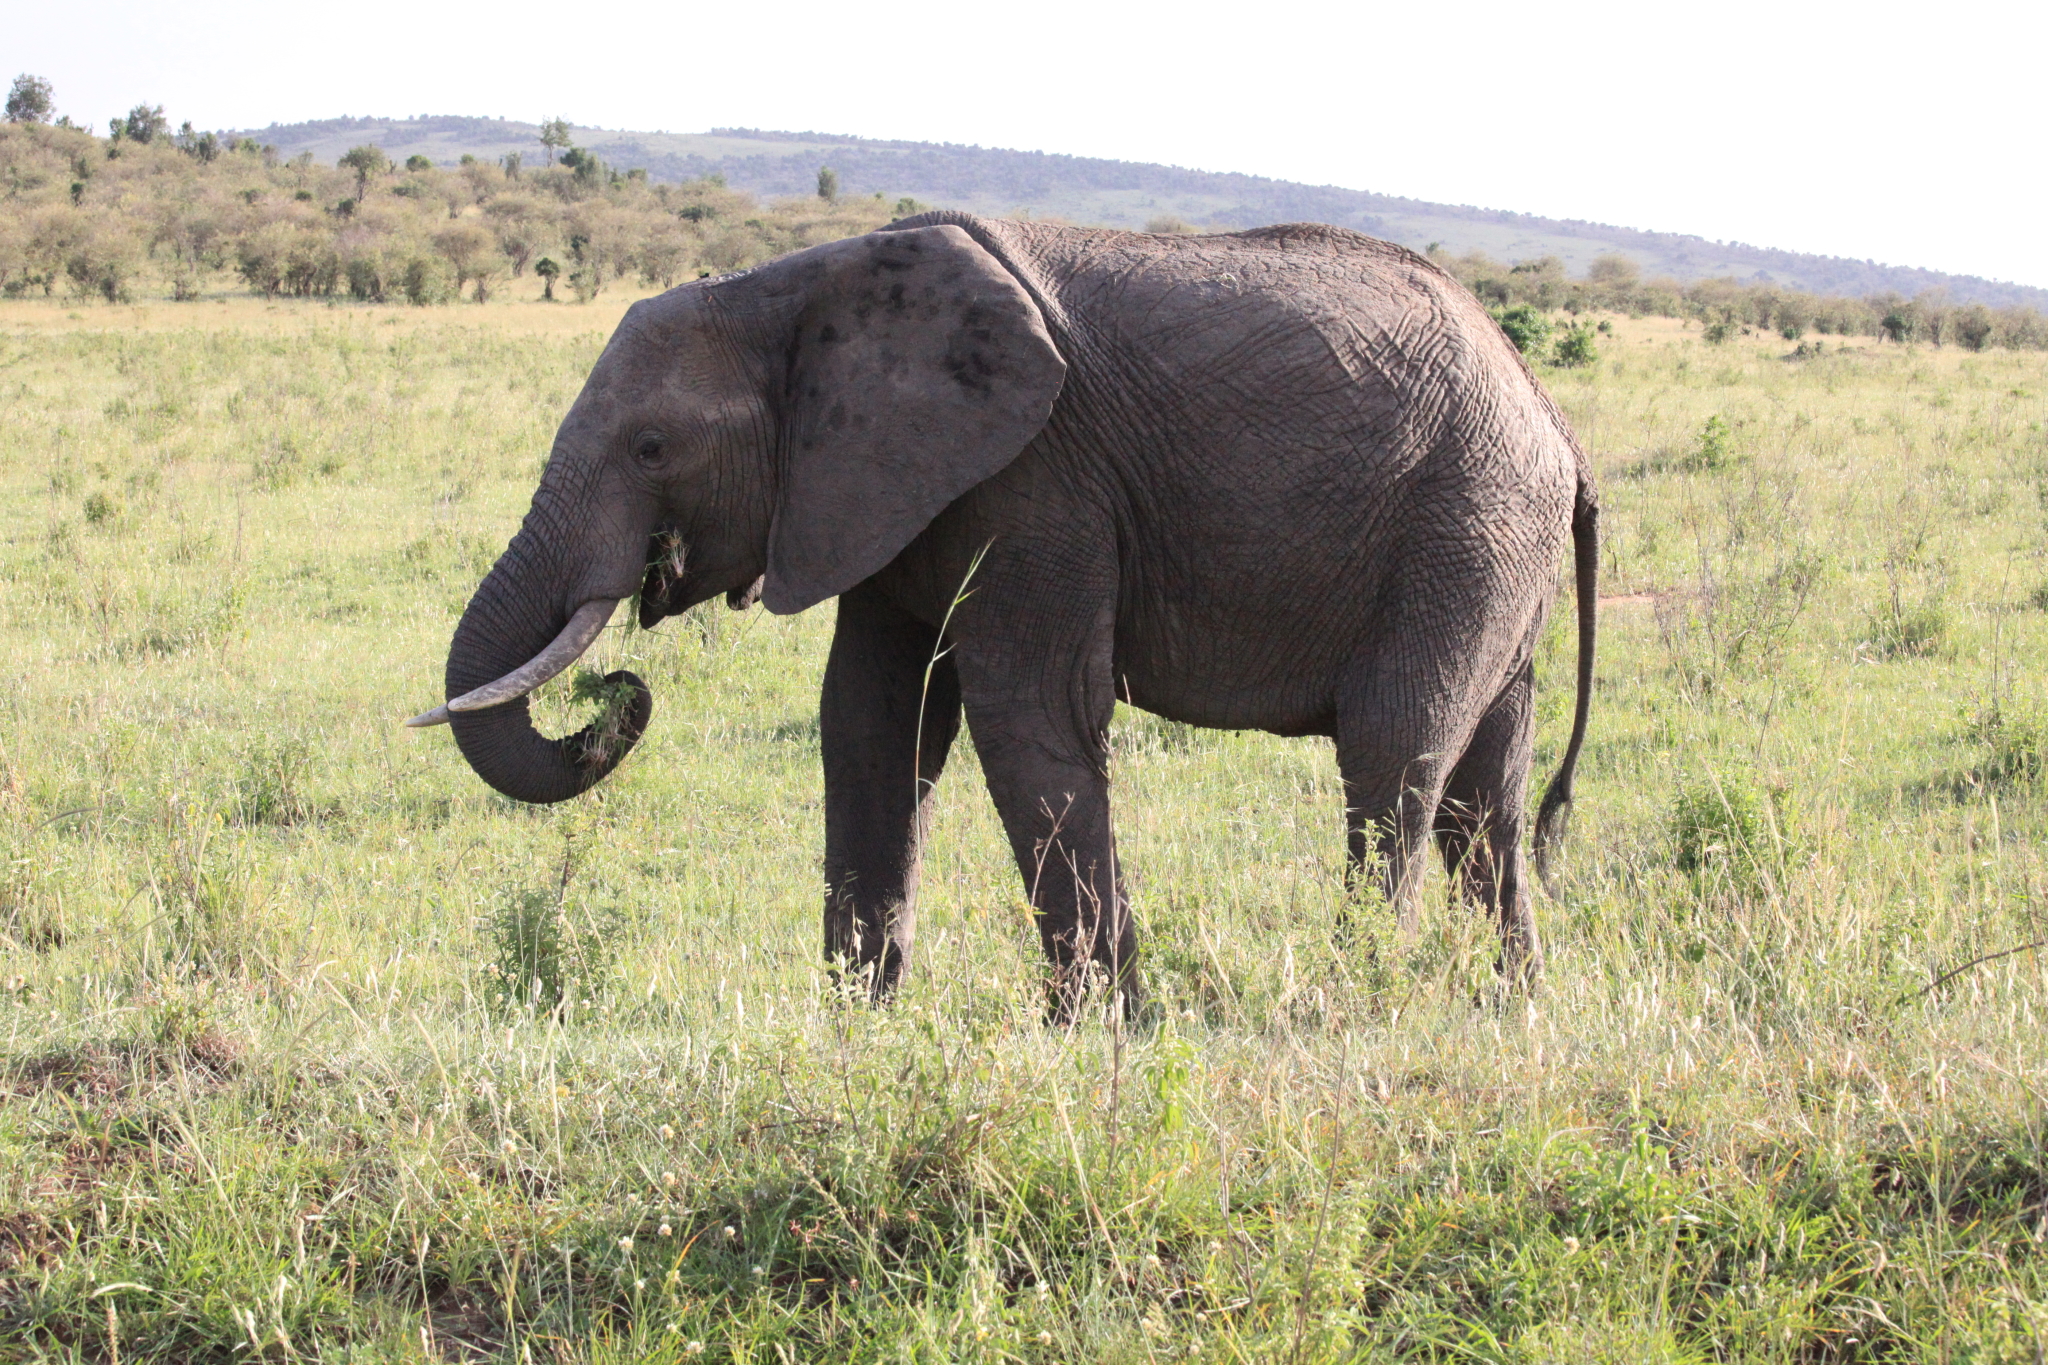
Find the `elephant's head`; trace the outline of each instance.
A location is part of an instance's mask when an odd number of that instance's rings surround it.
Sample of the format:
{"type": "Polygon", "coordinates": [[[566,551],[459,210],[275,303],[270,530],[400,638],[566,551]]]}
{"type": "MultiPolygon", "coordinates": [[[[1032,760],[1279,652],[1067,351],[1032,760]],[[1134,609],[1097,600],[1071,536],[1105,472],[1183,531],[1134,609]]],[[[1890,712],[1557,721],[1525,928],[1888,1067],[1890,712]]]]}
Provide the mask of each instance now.
{"type": "Polygon", "coordinates": [[[598,636],[619,601],[639,591],[643,626],[724,593],[739,606],[756,586],[770,611],[794,613],[847,589],[886,565],[949,503],[1013,459],[1045,423],[1066,371],[1036,305],[1017,279],[957,225],[879,232],[795,253],[743,275],[692,283],[631,307],[563,423],[523,526],[473,596],[455,632],[446,669],[446,704],[410,723],[451,723],[464,758],[494,788],[524,802],[554,802],[582,793],[608,773],[639,738],[652,710],[646,685],[628,672],[607,679],[629,695],[593,728],[553,741],[532,727],[526,694],[573,663],[598,636]]]}

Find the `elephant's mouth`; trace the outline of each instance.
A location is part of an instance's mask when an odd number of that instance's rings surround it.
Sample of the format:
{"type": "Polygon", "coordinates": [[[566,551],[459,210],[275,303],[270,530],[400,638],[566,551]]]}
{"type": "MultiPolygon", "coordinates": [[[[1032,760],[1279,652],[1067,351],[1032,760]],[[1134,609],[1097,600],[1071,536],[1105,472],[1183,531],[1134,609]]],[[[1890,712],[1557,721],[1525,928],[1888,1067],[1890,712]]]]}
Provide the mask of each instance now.
{"type": "MultiPolygon", "coordinates": [[[[651,629],[666,617],[676,615],[716,594],[715,582],[711,590],[696,594],[687,565],[687,547],[678,528],[671,525],[658,528],[650,538],[642,586],[639,594],[637,618],[642,629],[651,629]]],[[[741,611],[753,606],[761,595],[764,579],[758,576],[748,584],[732,588],[724,593],[728,608],[741,611]]]]}
{"type": "Polygon", "coordinates": [[[687,549],[679,529],[670,525],[657,528],[650,538],[637,613],[639,625],[644,629],[651,629],[665,617],[683,612],[689,604],[684,594],[688,576],[686,565],[687,549]]]}

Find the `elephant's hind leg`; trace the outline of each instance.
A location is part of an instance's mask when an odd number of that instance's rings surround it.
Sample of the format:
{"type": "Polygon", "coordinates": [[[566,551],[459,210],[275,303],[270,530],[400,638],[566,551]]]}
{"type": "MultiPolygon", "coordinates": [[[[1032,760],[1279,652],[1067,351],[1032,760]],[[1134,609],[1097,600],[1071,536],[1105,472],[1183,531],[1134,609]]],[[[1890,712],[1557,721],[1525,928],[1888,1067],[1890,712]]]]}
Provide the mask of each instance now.
{"type": "Polygon", "coordinates": [[[842,595],[821,698],[820,732],[825,778],[826,835],[824,935],[827,960],[862,981],[876,999],[890,992],[907,972],[913,937],[921,842],[935,788],[961,719],[960,688],[951,657],[938,655],[938,634],[864,584],[842,595]]]}
{"type": "Polygon", "coordinates": [[[1350,873],[1354,883],[1371,869],[1404,934],[1413,932],[1427,846],[1443,791],[1495,684],[1480,681],[1504,661],[1482,628],[1450,632],[1418,610],[1390,623],[1385,647],[1360,661],[1338,691],[1336,722],[1337,755],[1345,792],[1350,873]]]}
{"type": "Polygon", "coordinates": [[[1533,667],[1525,661],[1483,717],[1448,780],[1438,809],[1435,830],[1446,868],[1461,885],[1466,899],[1492,915],[1501,937],[1500,971],[1513,985],[1532,985],[1541,967],[1541,947],[1528,889],[1522,836],[1526,821],[1526,791],[1533,737],[1533,667]]]}

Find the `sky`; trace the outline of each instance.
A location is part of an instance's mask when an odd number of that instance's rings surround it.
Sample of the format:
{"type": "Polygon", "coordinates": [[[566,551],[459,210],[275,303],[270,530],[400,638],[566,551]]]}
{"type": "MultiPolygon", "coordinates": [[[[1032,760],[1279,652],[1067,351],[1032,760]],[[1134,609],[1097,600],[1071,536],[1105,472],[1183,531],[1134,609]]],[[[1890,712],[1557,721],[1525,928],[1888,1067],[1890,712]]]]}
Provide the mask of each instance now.
{"type": "Polygon", "coordinates": [[[53,82],[58,110],[103,132],[108,118],[143,100],[201,128],[245,128],[344,115],[563,115],[582,126],[684,132],[738,125],[1009,147],[1239,172],[2047,285],[2048,116],[2042,98],[2048,7],[2037,3],[1615,3],[1189,3],[1071,0],[985,5],[904,0],[749,5],[621,0],[588,9],[505,0],[490,5],[374,0],[345,7],[231,0],[94,0],[89,19],[58,5],[25,6],[7,25],[4,62],[53,82]]]}

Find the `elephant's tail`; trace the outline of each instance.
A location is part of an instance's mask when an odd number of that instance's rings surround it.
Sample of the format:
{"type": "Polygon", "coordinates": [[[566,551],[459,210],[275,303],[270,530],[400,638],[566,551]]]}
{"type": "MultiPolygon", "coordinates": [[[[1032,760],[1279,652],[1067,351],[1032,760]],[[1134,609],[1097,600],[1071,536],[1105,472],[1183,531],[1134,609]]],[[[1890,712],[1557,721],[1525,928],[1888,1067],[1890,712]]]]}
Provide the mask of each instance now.
{"type": "Polygon", "coordinates": [[[1568,829],[1574,774],[1587,729],[1593,684],[1597,629],[1598,545],[1598,504],[1590,482],[1581,477],[1572,523],[1578,627],[1578,658],[1575,711],[1569,742],[1561,763],[1542,800],[1534,834],[1534,855],[1538,877],[1555,892],[1554,863],[1568,829]]]}

